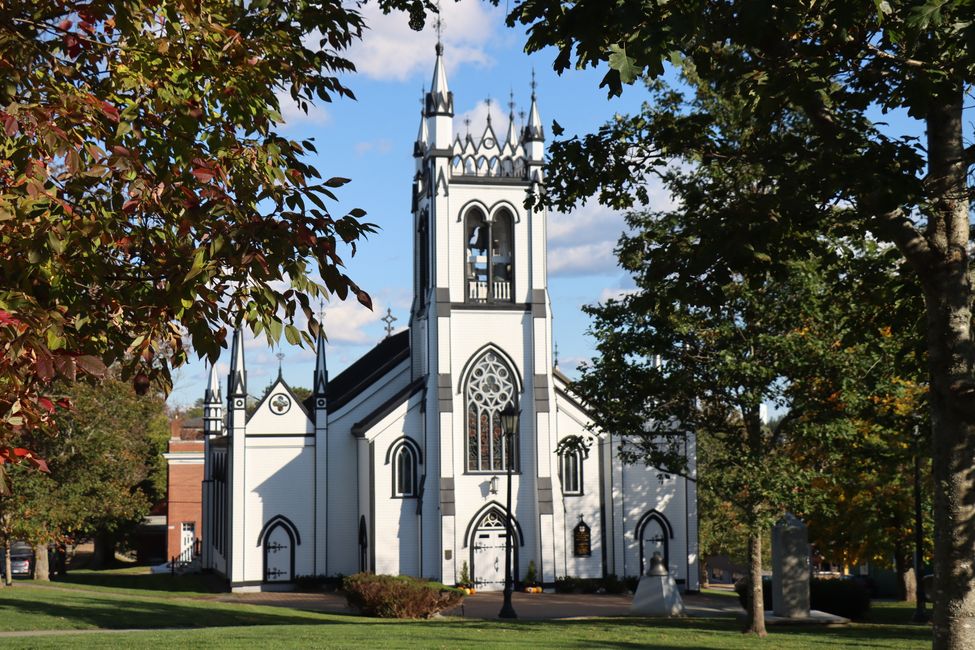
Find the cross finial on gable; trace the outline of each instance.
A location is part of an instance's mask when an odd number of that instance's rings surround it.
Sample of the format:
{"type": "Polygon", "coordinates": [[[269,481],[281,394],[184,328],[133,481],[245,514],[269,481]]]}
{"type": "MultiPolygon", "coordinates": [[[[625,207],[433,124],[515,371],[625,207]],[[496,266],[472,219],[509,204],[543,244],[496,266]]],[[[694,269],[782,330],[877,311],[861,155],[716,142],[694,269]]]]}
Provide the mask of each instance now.
{"type": "Polygon", "coordinates": [[[390,337],[392,333],[392,323],[399,319],[391,314],[391,308],[387,308],[387,314],[383,318],[379,319],[387,324],[385,325],[386,331],[386,338],[390,337]]]}
{"type": "Polygon", "coordinates": [[[487,125],[491,127],[492,121],[491,110],[492,102],[493,100],[489,97],[485,99],[485,103],[487,108],[487,125]]]}

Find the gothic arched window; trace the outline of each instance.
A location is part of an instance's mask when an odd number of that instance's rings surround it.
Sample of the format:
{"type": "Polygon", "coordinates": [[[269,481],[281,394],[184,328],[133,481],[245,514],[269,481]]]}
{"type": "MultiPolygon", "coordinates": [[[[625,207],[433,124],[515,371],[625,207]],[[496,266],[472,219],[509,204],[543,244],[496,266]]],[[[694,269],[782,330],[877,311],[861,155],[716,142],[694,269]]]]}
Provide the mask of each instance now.
{"type": "Polygon", "coordinates": [[[467,470],[473,472],[493,472],[506,471],[510,459],[513,471],[518,469],[518,436],[516,431],[512,437],[503,436],[500,413],[509,404],[516,407],[516,383],[514,373],[495,351],[488,350],[477,359],[468,377],[466,388],[467,440],[467,470]]]}
{"type": "Polygon", "coordinates": [[[404,436],[393,442],[386,452],[385,464],[391,466],[391,474],[392,494],[393,498],[410,498],[419,496],[419,474],[418,466],[423,463],[421,451],[416,442],[404,436]]]}
{"type": "Polygon", "coordinates": [[[559,468],[563,491],[565,495],[583,495],[583,455],[579,449],[565,451],[560,457],[560,466],[559,468]]]}
{"type": "Polygon", "coordinates": [[[468,297],[469,302],[511,302],[513,294],[513,218],[509,210],[501,210],[491,220],[478,208],[471,208],[467,213],[465,219],[465,256],[467,273],[468,297]]]}

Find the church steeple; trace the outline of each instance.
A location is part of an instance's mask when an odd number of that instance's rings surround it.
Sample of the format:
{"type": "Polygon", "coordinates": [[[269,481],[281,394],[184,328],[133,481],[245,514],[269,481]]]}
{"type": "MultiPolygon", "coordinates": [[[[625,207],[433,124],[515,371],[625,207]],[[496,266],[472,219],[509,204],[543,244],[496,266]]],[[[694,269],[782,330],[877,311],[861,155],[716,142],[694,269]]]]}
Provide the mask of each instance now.
{"type": "Polygon", "coordinates": [[[232,355],[228,383],[228,397],[246,397],[246,372],[244,358],[243,332],[242,327],[238,326],[234,332],[232,340],[232,355]]]}
{"type": "Polygon", "coordinates": [[[428,145],[430,149],[445,151],[450,149],[452,141],[454,106],[453,92],[449,92],[443,60],[443,44],[438,40],[436,47],[436,59],[430,88],[425,97],[424,115],[427,119],[428,145]]]}
{"type": "Polygon", "coordinates": [[[538,115],[538,102],[535,97],[535,89],[538,85],[535,81],[535,72],[533,69],[532,74],[532,105],[528,112],[528,122],[522,135],[522,140],[525,144],[525,152],[532,163],[540,163],[545,154],[545,132],[542,126],[542,119],[538,115]]]}
{"type": "Polygon", "coordinates": [[[317,339],[316,358],[316,363],[314,377],[313,395],[317,400],[326,398],[328,376],[326,358],[326,344],[324,332],[324,324],[320,322],[317,339]]]}
{"type": "Polygon", "coordinates": [[[210,368],[208,385],[205,391],[204,400],[204,431],[207,436],[213,436],[220,435],[223,427],[222,408],[222,400],[220,390],[220,383],[215,363],[210,368]]]}

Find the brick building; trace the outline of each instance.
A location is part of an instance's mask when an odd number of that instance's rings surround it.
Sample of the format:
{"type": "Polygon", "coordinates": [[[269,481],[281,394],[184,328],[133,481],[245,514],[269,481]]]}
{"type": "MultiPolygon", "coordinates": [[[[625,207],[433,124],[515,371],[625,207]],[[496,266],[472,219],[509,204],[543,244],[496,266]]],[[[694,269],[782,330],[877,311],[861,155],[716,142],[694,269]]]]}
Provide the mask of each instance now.
{"type": "Polygon", "coordinates": [[[179,556],[193,545],[194,540],[202,537],[201,492],[204,470],[203,418],[176,419],[171,422],[171,436],[165,457],[168,465],[167,510],[167,559],[179,556]]]}

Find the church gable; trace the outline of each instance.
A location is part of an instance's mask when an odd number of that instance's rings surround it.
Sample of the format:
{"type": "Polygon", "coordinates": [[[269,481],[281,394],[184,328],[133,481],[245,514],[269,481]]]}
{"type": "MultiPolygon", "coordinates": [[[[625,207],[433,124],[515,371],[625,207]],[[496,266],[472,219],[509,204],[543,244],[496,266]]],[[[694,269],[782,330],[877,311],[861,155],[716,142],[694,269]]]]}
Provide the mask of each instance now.
{"type": "Polygon", "coordinates": [[[293,393],[285,381],[280,376],[272,386],[270,390],[247,421],[247,435],[270,435],[295,436],[314,435],[314,424],[307,413],[303,404],[293,393]]]}

